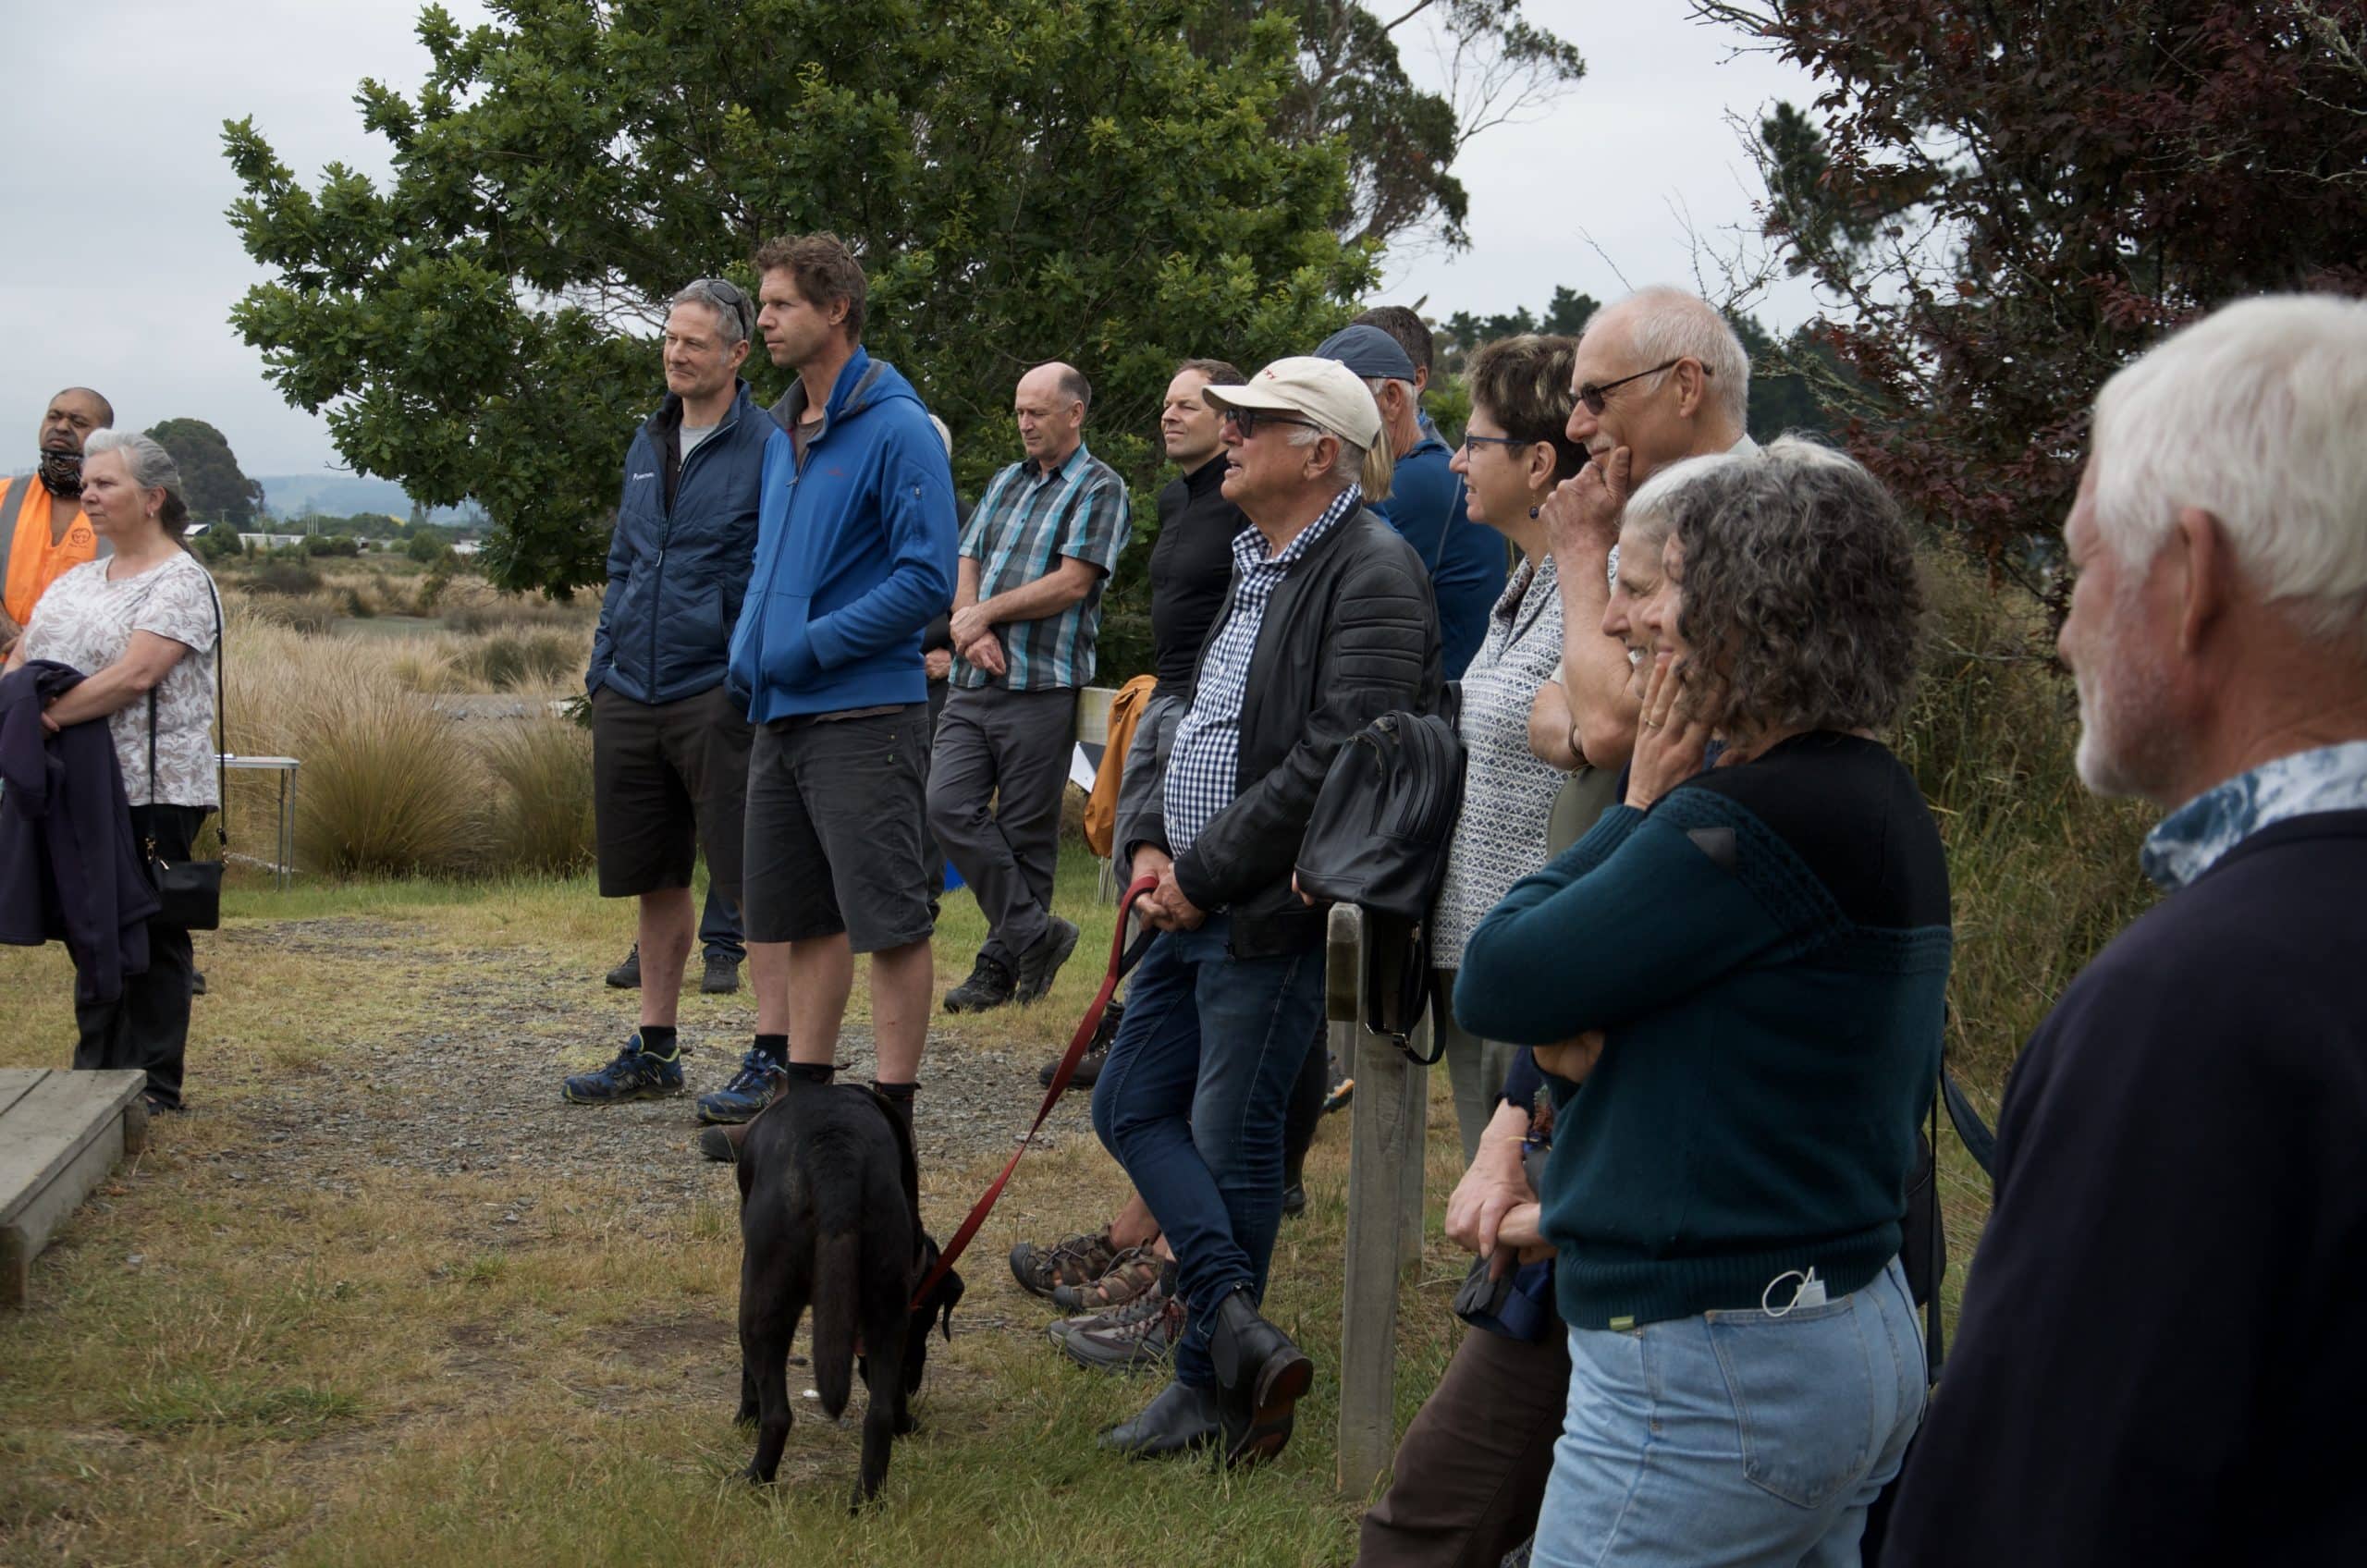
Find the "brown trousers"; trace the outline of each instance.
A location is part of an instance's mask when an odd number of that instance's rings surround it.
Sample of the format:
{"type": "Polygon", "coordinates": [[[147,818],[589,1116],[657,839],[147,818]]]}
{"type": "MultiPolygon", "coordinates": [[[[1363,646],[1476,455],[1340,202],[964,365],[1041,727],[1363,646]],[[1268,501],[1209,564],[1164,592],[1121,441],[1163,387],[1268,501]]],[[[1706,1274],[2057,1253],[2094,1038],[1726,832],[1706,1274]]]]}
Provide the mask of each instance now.
{"type": "Polygon", "coordinates": [[[1570,1365],[1564,1333],[1557,1322],[1546,1341],[1525,1342],[1468,1328],[1436,1389],[1413,1421],[1396,1452],[1391,1488],[1362,1520],[1358,1568],[1491,1568],[1534,1532],[1567,1404],[1570,1365]]]}

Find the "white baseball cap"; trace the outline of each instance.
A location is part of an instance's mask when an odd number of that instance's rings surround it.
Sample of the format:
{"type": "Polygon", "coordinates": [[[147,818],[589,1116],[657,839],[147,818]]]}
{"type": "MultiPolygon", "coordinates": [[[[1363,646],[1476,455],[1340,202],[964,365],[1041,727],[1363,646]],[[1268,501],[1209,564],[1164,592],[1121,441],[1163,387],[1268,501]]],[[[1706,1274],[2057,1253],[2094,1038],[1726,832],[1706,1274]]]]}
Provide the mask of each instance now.
{"type": "Polygon", "coordinates": [[[1371,392],[1358,376],[1337,361],[1311,356],[1296,356],[1275,361],[1251,375],[1245,385],[1204,387],[1202,400],[1220,413],[1229,409],[1300,414],[1322,429],[1368,451],[1377,445],[1382,435],[1380,411],[1371,392]]]}

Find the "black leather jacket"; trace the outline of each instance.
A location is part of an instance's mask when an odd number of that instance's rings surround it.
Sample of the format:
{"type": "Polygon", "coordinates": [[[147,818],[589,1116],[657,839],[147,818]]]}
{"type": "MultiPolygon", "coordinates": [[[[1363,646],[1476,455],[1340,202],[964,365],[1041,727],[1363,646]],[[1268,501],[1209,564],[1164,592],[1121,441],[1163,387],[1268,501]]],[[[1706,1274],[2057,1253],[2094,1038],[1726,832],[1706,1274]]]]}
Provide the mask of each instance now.
{"type": "MultiPolygon", "coordinates": [[[[1317,795],[1339,747],[1374,718],[1392,709],[1429,709],[1441,694],[1440,629],[1429,580],[1416,550],[1373,511],[1365,508],[1320,539],[1296,562],[1267,605],[1252,660],[1242,715],[1236,795],[1174,864],[1178,885],[1195,905],[1232,915],[1232,951],[1244,960],[1305,951],[1324,940],[1326,910],[1303,904],[1291,886],[1292,872],[1317,795]]],[[[1208,637],[1211,643],[1233,611],[1230,594],[1208,637]]]]}

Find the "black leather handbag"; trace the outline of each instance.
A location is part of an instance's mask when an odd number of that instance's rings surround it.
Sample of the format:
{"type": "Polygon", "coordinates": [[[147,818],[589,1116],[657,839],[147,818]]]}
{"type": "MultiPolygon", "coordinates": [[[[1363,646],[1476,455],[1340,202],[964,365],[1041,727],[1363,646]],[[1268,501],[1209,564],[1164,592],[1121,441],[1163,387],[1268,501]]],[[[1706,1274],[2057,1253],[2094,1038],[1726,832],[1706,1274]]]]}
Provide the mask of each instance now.
{"type": "MultiPolygon", "coordinates": [[[[215,828],[223,858],[212,860],[190,859],[171,861],[159,856],[153,835],[144,838],[142,846],[148,875],[155,889],[161,909],[152,919],[161,924],[196,930],[214,930],[219,928],[221,884],[227,852],[226,748],[227,731],[224,628],[218,592],[211,590],[215,618],[217,685],[216,708],[217,809],[215,828]]],[[[157,729],[157,702],[153,688],[148,696],[149,800],[155,803],[157,729]]]]}

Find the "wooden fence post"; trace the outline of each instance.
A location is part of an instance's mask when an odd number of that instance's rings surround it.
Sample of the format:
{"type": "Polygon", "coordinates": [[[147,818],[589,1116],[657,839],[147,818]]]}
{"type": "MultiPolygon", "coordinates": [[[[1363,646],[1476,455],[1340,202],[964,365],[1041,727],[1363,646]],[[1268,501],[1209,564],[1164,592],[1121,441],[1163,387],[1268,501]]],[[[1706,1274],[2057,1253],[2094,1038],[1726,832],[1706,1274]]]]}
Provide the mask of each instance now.
{"type": "Polygon", "coordinates": [[[1394,1358],[1398,1290],[1410,1236],[1413,1256],[1418,1256],[1426,1075],[1394,1042],[1362,1027],[1361,1002],[1365,931],[1360,909],[1334,904],[1328,927],[1326,986],[1331,1046],[1355,1084],[1351,1117],[1351,1158],[1344,1266],[1337,1482],[1343,1495],[1364,1497],[1389,1467],[1393,1454],[1394,1358]]]}

